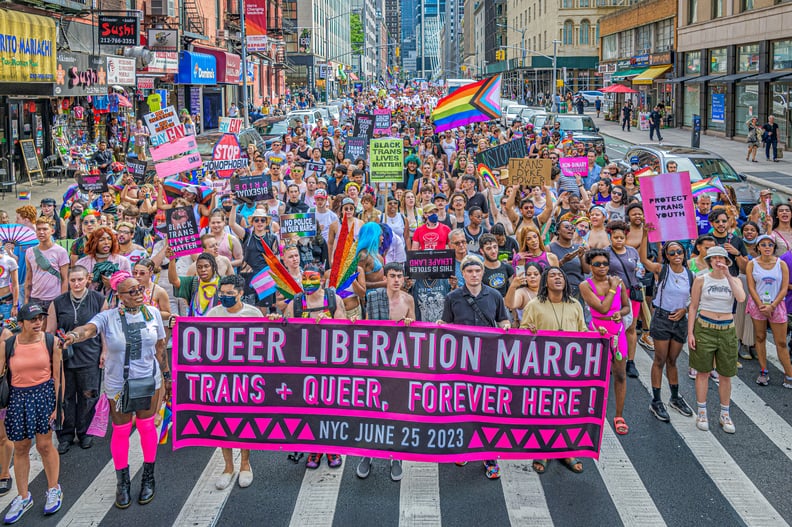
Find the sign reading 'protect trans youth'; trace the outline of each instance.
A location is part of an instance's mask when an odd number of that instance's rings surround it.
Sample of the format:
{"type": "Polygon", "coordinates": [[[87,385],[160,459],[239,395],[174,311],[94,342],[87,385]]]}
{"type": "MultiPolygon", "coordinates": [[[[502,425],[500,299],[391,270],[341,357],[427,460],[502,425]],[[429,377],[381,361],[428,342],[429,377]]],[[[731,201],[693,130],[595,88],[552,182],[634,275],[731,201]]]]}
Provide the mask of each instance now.
{"type": "Polygon", "coordinates": [[[293,319],[284,324],[263,319],[213,319],[180,317],[174,330],[173,367],[176,390],[173,400],[174,420],[174,449],[191,446],[234,447],[271,450],[330,451],[346,454],[437,462],[501,458],[522,459],[582,456],[598,458],[607,403],[609,368],[607,341],[595,333],[540,332],[537,336],[527,331],[419,323],[407,327],[390,321],[312,321],[293,319]]]}

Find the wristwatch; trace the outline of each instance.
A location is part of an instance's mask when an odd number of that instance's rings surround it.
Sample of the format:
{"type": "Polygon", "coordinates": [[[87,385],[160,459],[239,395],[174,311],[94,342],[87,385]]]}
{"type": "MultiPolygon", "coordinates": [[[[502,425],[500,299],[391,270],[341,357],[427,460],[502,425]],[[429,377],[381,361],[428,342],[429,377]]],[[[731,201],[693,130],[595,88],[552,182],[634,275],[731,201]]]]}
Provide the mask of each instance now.
{"type": "Polygon", "coordinates": [[[162,373],[164,380],[169,381],[171,381],[172,380],[171,373],[170,371],[163,371],[162,373]]]}

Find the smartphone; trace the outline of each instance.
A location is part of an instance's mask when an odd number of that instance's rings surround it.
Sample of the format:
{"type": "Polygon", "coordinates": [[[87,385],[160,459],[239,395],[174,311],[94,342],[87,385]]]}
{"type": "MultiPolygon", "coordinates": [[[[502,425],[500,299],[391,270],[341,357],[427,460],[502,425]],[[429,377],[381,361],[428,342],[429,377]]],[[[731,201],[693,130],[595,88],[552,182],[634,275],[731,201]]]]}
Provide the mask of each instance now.
{"type": "Polygon", "coordinates": [[[525,274],[525,265],[523,264],[519,264],[516,268],[516,274],[517,276],[521,276],[525,274]]]}

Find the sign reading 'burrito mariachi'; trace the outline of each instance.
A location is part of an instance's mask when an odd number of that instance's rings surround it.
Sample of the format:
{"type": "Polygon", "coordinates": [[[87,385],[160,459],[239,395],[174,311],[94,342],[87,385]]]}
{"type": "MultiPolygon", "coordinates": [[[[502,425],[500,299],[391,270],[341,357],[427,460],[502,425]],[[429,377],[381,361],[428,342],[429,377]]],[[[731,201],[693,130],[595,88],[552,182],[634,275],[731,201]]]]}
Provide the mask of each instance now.
{"type": "Polygon", "coordinates": [[[409,327],[389,321],[309,321],[294,319],[285,324],[264,319],[192,318],[180,317],[174,330],[173,368],[176,390],[174,397],[174,447],[215,446],[272,450],[331,451],[344,454],[437,462],[492,459],[496,457],[516,459],[582,457],[598,458],[607,403],[609,376],[607,341],[595,333],[541,332],[537,335],[519,330],[414,323],[409,327]]]}

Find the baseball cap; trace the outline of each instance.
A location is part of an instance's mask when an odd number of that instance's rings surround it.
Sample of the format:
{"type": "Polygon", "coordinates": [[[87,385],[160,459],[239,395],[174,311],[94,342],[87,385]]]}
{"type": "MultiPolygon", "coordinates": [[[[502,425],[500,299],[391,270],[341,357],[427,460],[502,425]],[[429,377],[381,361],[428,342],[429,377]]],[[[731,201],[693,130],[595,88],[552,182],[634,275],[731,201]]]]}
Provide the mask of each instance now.
{"type": "Polygon", "coordinates": [[[319,184],[321,183],[325,185],[328,185],[328,182],[326,178],[324,177],[321,177],[317,178],[317,184],[319,184]]]}
{"type": "Polygon", "coordinates": [[[342,207],[346,205],[350,205],[355,206],[355,205],[354,201],[350,198],[344,198],[342,201],[342,207]]]}
{"type": "Polygon", "coordinates": [[[190,193],[197,195],[195,196],[199,195],[199,191],[197,187],[194,185],[189,185],[183,189],[185,190],[183,191],[190,193]]]}
{"type": "Polygon", "coordinates": [[[17,319],[22,321],[27,320],[32,320],[40,315],[47,315],[47,312],[43,309],[41,305],[35,302],[31,302],[22,306],[19,310],[17,319]]]}
{"type": "Polygon", "coordinates": [[[424,214],[429,214],[437,211],[437,207],[434,203],[431,203],[424,205],[422,210],[424,214]]]}
{"type": "Polygon", "coordinates": [[[43,198],[40,203],[42,205],[56,205],[56,203],[55,199],[51,198],[43,198]]]}
{"type": "Polygon", "coordinates": [[[639,165],[640,162],[638,156],[632,156],[630,159],[630,164],[633,165],[639,165]]]}
{"type": "Polygon", "coordinates": [[[327,191],[324,189],[317,189],[314,194],[314,197],[317,198],[327,198],[327,191]]]}
{"type": "Polygon", "coordinates": [[[444,193],[440,192],[439,192],[434,196],[433,200],[435,201],[439,199],[442,199],[447,201],[447,197],[444,193]]]}

